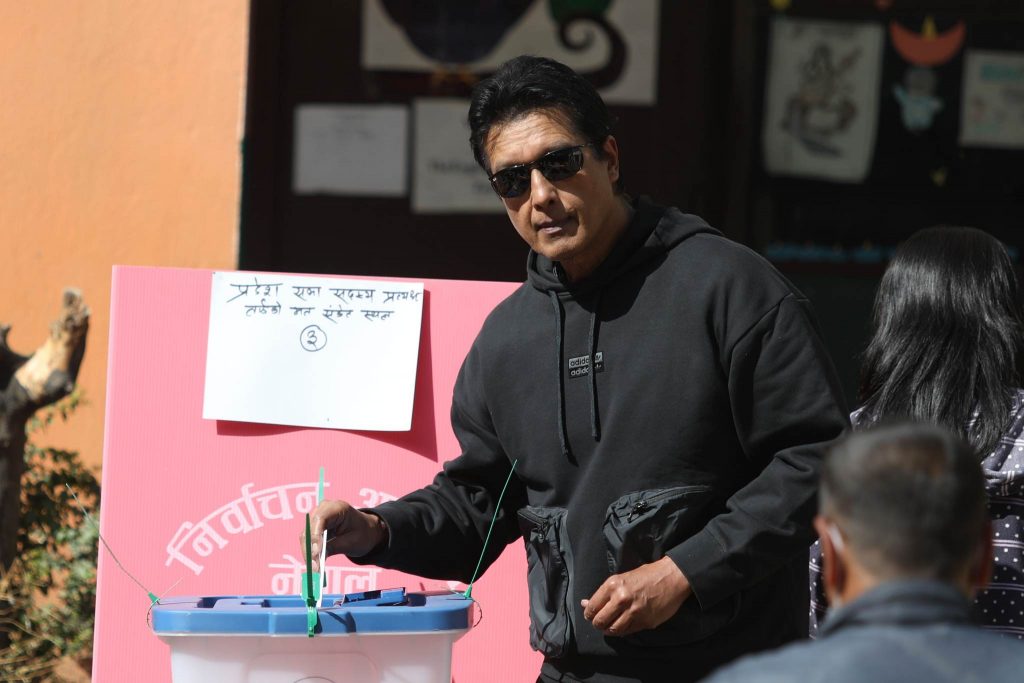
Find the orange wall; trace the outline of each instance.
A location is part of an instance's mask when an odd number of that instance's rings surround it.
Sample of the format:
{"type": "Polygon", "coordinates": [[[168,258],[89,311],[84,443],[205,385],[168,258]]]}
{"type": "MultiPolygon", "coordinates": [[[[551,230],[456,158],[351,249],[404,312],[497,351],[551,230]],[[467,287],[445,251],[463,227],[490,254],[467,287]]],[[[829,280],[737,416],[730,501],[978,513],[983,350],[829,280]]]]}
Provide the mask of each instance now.
{"type": "Polygon", "coordinates": [[[58,311],[63,287],[80,287],[93,315],[79,383],[89,402],[67,425],[51,429],[42,441],[81,451],[86,461],[99,467],[102,451],[111,265],[126,264],[230,268],[236,267],[240,176],[240,141],[243,116],[249,2],[245,0],[32,0],[28,2],[0,2],[0,245],[0,321],[13,325],[9,340],[13,349],[27,355],[41,343],[58,311]]]}

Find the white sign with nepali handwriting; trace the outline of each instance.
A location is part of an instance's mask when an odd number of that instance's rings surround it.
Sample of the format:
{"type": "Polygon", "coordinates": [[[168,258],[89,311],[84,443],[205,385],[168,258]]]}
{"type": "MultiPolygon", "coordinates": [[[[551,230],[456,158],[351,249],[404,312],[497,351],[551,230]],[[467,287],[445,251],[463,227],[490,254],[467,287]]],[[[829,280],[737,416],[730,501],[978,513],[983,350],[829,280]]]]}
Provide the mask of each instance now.
{"type": "Polygon", "coordinates": [[[203,418],[297,426],[378,431],[409,431],[411,425],[424,293],[423,283],[356,280],[324,277],[236,272],[213,273],[203,418]]]}

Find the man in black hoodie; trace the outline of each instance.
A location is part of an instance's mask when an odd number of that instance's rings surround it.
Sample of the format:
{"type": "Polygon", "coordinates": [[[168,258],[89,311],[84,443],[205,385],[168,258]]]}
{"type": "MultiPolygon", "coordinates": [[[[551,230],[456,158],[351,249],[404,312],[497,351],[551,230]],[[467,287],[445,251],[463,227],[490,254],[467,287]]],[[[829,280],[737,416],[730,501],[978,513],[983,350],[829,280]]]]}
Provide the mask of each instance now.
{"type": "Polygon", "coordinates": [[[806,550],[813,537],[816,482],[823,446],[847,427],[847,412],[834,371],[814,326],[808,302],[759,256],[725,238],[697,217],[628,198],[621,192],[619,153],[604,103],[591,85],[567,67],[548,59],[519,56],[476,87],[470,108],[471,146],[517,231],[529,245],[528,281],[490,314],[461,368],[453,396],[452,425],[463,450],[429,486],[376,508],[358,511],[343,501],[324,501],[313,516],[313,539],[328,531],[328,553],[433,578],[469,580],[494,516],[494,535],[482,558],[485,568],[517,537],[527,546],[532,646],[545,655],[540,681],[688,681],[746,652],[773,647],[806,634],[807,591],[806,550]],[[515,462],[515,468],[500,508],[497,499],[515,462]]]}

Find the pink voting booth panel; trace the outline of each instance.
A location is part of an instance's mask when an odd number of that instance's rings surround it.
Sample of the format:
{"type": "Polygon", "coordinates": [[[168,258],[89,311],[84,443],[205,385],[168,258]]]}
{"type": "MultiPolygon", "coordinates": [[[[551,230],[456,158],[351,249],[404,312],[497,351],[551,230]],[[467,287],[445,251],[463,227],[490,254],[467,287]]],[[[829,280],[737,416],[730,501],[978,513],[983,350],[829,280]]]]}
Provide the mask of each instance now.
{"type": "MultiPolygon", "coordinates": [[[[486,315],[516,288],[515,284],[426,280],[412,428],[410,432],[359,432],[208,420],[202,418],[206,350],[212,271],[198,270],[116,267],[113,273],[101,522],[102,534],[124,566],[156,595],[298,594],[302,559],[299,539],[306,511],[312,510],[319,468],[325,467],[326,495],[370,507],[428,483],[444,462],[460,453],[449,423],[451,395],[458,369],[486,315]]],[[[486,681],[517,683],[535,678],[541,662],[528,646],[528,608],[523,547],[515,543],[474,587],[473,595],[483,612],[482,622],[453,647],[453,679],[459,683],[486,681]]],[[[147,593],[120,570],[106,550],[100,550],[93,678],[99,683],[126,681],[170,683],[169,649],[147,627],[147,593]]],[[[340,556],[328,560],[327,591],[344,592],[403,586],[413,590],[465,589],[464,585],[424,579],[371,567],[356,567],[340,556]]],[[[479,548],[465,548],[475,560],[479,548]]]]}

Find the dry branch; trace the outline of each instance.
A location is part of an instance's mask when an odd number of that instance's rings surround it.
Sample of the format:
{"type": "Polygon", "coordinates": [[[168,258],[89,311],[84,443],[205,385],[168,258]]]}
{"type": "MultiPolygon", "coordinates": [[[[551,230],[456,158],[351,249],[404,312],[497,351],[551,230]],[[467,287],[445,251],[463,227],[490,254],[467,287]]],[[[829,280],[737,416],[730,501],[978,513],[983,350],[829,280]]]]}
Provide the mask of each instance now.
{"type": "Polygon", "coordinates": [[[23,356],[10,349],[7,338],[11,326],[0,324],[0,570],[9,567],[14,557],[19,523],[20,480],[24,470],[25,427],[28,420],[37,410],[64,397],[73,389],[84,353],[90,312],[78,290],[66,289],[63,294],[62,307],[58,318],[52,323],[49,336],[31,356],[23,356]]]}

